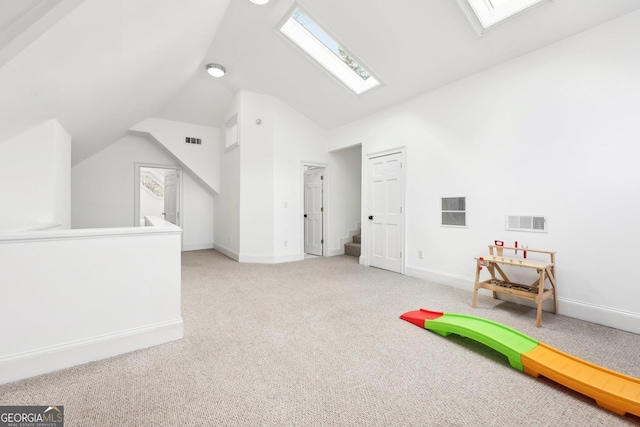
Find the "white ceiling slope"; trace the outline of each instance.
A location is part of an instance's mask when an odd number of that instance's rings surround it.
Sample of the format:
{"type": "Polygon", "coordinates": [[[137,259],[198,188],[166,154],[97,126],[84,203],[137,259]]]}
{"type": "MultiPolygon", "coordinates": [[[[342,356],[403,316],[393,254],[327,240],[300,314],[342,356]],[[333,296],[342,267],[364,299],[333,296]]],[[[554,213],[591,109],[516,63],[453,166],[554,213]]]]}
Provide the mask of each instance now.
{"type": "Polygon", "coordinates": [[[358,97],[350,93],[295,48],[275,30],[293,4],[294,0],[274,0],[263,6],[255,6],[247,0],[233,0],[207,55],[207,62],[219,62],[227,67],[228,73],[221,81],[233,92],[244,89],[276,96],[326,128],[332,129],[402,101],[555,42],[637,9],[640,5],[639,0],[557,0],[533,11],[502,27],[496,28],[479,38],[454,0],[299,0],[298,4],[343,43],[384,85],[358,97]]]}
{"type": "Polygon", "coordinates": [[[0,141],[18,133],[45,119],[57,118],[73,137],[72,163],[77,164],[125,134],[130,126],[152,115],[176,95],[197,73],[231,0],[86,0],[0,67],[0,141]]]}
{"type": "Polygon", "coordinates": [[[325,128],[330,130],[402,101],[555,42],[640,8],[640,0],[557,0],[479,38],[454,0],[299,0],[298,4],[316,19],[382,81],[383,85],[357,98],[278,34],[277,25],[294,5],[294,0],[272,0],[262,7],[245,0],[0,0],[0,12],[8,2],[30,4],[48,2],[40,20],[29,19],[7,26],[11,19],[0,20],[0,142],[48,118],[57,118],[73,136],[73,165],[78,163],[123,136],[130,127],[150,116],[204,125],[220,126],[232,95],[242,89],[276,96],[325,128]],[[215,61],[227,67],[228,74],[220,80],[207,76],[203,65],[215,61]]]}

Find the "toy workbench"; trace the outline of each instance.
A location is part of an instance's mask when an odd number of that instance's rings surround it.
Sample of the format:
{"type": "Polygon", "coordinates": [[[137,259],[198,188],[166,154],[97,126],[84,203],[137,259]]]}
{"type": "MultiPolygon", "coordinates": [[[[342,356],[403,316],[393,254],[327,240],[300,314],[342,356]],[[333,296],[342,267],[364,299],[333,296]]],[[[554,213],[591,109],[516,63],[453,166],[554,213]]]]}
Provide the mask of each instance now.
{"type": "Polygon", "coordinates": [[[554,304],[554,313],[557,314],[556,280],[555,275],[555,252],[525,248],[509,247],[498,245],[489,245],[489,254],[482,257],[475,258],[477,266],[476,270],[474,291],[472,303],[472,307],[476,307],[478,289],[487,289],[493,291],[493,297],[497,298],[498,293],[507,294],[534,301],[537,306],[536,327],[541,327],[542,311],[542,304],[546,299],[553,298],[554,304]],[[501,266],[505,265],[519,267],[527,269],[535,269],[537,273],[535,281],[530,284],[523,284],[512,282],[501,266]],[[548,261],[526,259],[527,252],[548,255],[548,261]],[[486,267],[491,277],[486,280],[480,281],[482,267],[486,267]],[[513,256],[505,256],[505,251],[513,252],[513,256]],[[545,289],[547,281],[551,287],[545,289]],[[517,257],[519,252],[521,257],[517,257]]]}

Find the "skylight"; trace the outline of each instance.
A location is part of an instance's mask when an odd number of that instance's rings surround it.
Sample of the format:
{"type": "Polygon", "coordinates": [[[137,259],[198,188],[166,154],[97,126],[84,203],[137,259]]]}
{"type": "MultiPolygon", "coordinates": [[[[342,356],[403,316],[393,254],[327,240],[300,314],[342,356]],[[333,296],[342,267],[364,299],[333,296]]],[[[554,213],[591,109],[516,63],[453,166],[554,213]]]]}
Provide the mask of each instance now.
{"type": "Polygon", "coordinates": [[[358,95],[381,84],[363,66],[334,39],[305,13],[297,7],[280,29],[282,33],[345,85],[358,95]]]}
{"type": "Polygon", "coordinates": [[[476,30],[481,34],[486,30],[500,23],[504,23],[517,17],[535,7],[555,0],[457,0],[459,4],[476,30]]]}

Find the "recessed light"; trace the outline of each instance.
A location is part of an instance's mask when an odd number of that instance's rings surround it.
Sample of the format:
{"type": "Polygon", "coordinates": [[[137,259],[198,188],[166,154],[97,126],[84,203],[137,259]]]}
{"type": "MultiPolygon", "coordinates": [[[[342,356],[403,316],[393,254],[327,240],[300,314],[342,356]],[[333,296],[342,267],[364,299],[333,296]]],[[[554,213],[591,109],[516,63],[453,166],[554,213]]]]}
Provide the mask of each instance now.
{"type": "Polygon", "coordinates": [[[226,68],[224,66],[217,64],[211,63],[206,65],[206,69],[209,74],[214,77],[220,77],[224,76],[226,72],[226,68]]]}
{"type": "Polygon", "coordinates": [[[269,0],[249,0],[253,3],[259,5],[263,5],[269,2],[269,0]]]}

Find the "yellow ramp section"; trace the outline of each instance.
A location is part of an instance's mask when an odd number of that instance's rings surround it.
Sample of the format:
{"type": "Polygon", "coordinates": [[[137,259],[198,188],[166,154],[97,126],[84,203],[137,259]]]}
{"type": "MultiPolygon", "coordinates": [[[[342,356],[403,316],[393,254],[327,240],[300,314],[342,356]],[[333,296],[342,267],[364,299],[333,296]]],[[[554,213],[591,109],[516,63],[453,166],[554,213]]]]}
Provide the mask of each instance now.
{"type": "Polygon", "coordinates": [[[585,361],[541,343],[537,347],[526,353],[522,354],[522,361],[525,372],[535,377],[542,375],[560,384],[593,398],[598,405],[621,415],[629,413],[640,417],[640,379],[628,376],[585,361]]]}

